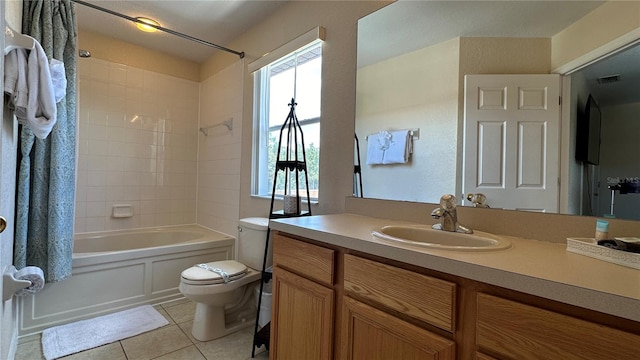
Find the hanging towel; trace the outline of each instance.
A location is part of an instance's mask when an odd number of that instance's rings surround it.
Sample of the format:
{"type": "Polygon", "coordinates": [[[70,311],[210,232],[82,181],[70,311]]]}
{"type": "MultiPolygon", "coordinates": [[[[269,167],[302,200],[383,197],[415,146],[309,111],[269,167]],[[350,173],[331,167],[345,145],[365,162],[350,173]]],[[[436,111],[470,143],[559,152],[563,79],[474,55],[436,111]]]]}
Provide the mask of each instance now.
{"type": "Polygon", "coordinates": [[[390,133],[391,137],[388,149],[384,152],[383,164],[390,164],[407,163],[412,150],[412,140],[411,135],[409,130],[399,130],[397,131],[393,131],[390,133]]]}
{"type": "Polygon", "coordinates": [[[370,134],[367,138],[368,142],[367,149],[367,165],[372,165],[383,164],[385,153],[385,151],[389,148],[391,140],[391,134],[387,131],[381,131],[375,134],[370,134]]]}
{"type": "Polygon", "coordinates": [[[16,48],[5,55],[4,72],[4,92],[9,95],[8,105],[10,110],[15,111],[16,107],[27,108],[28,92],[26,72],[27,64],[27,54],[25,49],[21,48],[16,48]]]}
{"type": "Polygon", "coordinates": [[[19,123],[29,127],[37,138],[43,139],[47,137],[56,121],[56,99],[50,72],[49,61],[39,42],[35,41],[35,45],[24,62],[22,58],[26,56],[26,50],[20,48],[10,51],[5,58],[6,63],[5,68],[5,80],[8,76],[9,81],[5,86],[5,90],[10,96],[11,106],[19,123]]]}
{"type": "Polygon", "coordinates": [[[55,59],[50,59],[50,68],[53,90],[54,88],[55,102],[57,103],[65,97],[66,95],[67,82],[66,77],[64,64],[62,61],[55,59]]]}

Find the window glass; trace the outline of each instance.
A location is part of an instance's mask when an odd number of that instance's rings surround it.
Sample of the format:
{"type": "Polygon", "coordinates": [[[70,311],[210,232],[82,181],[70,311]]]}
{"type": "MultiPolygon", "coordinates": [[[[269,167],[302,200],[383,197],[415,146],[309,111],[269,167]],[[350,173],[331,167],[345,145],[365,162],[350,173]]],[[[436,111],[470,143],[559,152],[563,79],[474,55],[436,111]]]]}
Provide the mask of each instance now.
{"type": "MultiPolygon", "coordinates": [[[[254,73],[255,98],[254,103],[254,158],[252,195],[271,196],[275,172],[275,164],[281,128],[288,116],[292,97],[296,103],[296,115],[301,127],[305,147],[309,192],[312,199],[318,199],[318,169],[320,145],[320,120],[322,41],[316,41],[262,68],[254,73]]],[[[276,195],[282,195],[284,191],[284,177],[279,174],[276,186],[276,195]]],[[[299,190],[305,190],[306,185],[303,175],[299,180],[299,190]]],[[[283,139],[282,151],[284,151],[286,139],[283,139]]],[[[301,191],[301,196],[306,196],[306,191],[301,191]]],[[[285,137],[288,131],[284,131],[285,137]]],[[[299,145],[303,142],[298,140],[299,145]]]]}

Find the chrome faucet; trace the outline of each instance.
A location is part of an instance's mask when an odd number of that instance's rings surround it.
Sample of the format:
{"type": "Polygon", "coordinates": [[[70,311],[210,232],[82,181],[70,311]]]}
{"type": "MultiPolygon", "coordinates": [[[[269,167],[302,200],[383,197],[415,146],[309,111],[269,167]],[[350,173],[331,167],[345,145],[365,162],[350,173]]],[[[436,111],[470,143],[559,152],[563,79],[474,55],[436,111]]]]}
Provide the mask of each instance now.
{"type": "Polygon", "coordinates": [[[486,197],[484,194],[480,193],[470,193],[466,195],[466,199],[471,202],[473,207],[477,207],[488,208],[490,207],[486,204],[486,197]]]}
{"type": "Polygon", "coordinates": [[[437,230],[441,230],[455,232],[461,232],[469,234],[473,233],[473,230],[459,223],[457,219],[456,202],[455,196],[451,194],[446,194],[441,197],[440,202],[441,207],[434,209],[431,214],[432,218],[441,220],[441,222],[433,225],[432,228],[437,230]]]}

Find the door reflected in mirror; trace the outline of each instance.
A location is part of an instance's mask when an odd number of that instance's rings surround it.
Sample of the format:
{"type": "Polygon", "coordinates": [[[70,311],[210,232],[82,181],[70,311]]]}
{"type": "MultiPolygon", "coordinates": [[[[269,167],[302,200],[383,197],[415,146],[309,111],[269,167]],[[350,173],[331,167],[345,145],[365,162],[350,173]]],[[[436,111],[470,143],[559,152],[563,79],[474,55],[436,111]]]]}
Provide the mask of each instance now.
{"type": "MultiPolygon", "coordinates": [[[[461,198],[470,186],[464,186],[465,156],[465,139],[464,76],[470,74],[550,74],[558,64],[551,64],[557,56],[556,39],[599,8],[604,2],[584,1],[533,1],[501,2],[500,7],[489,1],[430,1],[426,2],[400,1],[389,5],[361,19],[358,23],[358,63],[355,130],[360,140],[362,191],[363,197],[396,200],[436,203],[442,194],[451,193],[461,198]],[[399,164],[368,164],[369,135],[403,129],[419,129],[420,137],[413,142],[413,150],[408,162],[399,164]]],[[[557,140],[561,158],[544,165],[559,167],[557,202],[560,213],[601,216],[612,213],[619,218],[640,219],[640,194],[611,192],[609,188],[617,178],[630,181],[640,177],[640,162],[630,161],[629,156],[633,142],[625,139],[636,137],[640,132],[630,121],[640,108],[640,92],[627,90],[640,87],[640,76],[635,75],[640,56],[637,50],[628,49],[577,71],[569,68],[562,73],[570,77],[571,99],[563,99],[562,135],[557,140]],[[576,159],[576,128],[583,115],[590,94],[599,101],[602,117],[600,162],[598,167],[576,159]],[[621,73],[626,82],[608,83],[608,88],[597,88],[597,77],[621,73]]],[[[509,209],[527,209],[529,204],[502,206],[497,195],[487,196],[487,206],[509,209]]],[[[517,132],[503,135],[516,137],[507,141],[519,141],[517,132]]],[[[470,192],[483,192],[477,186],[470,192]]]]}

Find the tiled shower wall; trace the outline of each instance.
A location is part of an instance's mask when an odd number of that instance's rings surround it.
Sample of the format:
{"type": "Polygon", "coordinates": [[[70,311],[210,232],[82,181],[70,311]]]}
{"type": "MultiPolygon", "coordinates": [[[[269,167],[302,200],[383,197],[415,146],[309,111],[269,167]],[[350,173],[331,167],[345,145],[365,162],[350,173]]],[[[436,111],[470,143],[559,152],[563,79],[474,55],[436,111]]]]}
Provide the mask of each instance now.
{"type": "Polygon", "coordinates": [[[217,126],[208,130],[209,135],[199,134],[200,147],[199,152],[197,223],[204,226],[235,236],[237,232],[240,202],[240,177],[242,118],[242,105],[243,61],[238,61],[205,80],[201,84],[200,123],[202,127],[217,124],[229,119],[233,119],[233,129],[230,130],[223,126],[217,126]]]}
{"type": "Polygon", "coordinates": [[[81,58],[79,62],[79,75],[80,83],[78,176],[76,194],[76,232],[84,232],[151,227],[196,222],[197,153],[199,104],[199,83],[93,58],[81,58]],[[125,218],[113,218],[112,207],[116,204],[131,204],[134,216],[125,218]]]}

